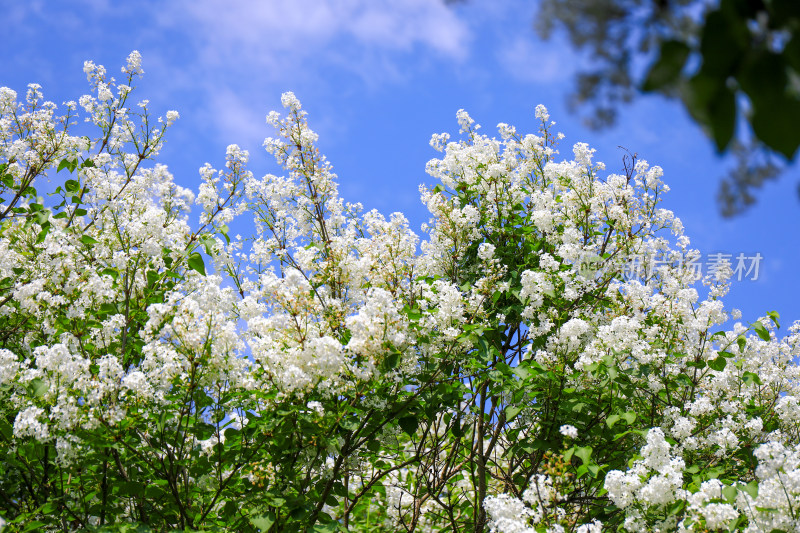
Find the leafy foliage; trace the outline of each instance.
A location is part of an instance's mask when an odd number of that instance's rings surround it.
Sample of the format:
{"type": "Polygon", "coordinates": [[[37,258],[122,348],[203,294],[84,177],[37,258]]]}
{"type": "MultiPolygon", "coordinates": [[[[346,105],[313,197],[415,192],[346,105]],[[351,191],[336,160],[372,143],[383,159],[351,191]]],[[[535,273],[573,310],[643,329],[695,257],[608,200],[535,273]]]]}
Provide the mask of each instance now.
{"type": "Polygon", "coordinates": [[[722,184],[718,198],[723,215],[730,216],[740,213],[755,202],[753,191],[780,173],[783,165],[773,154],[780,154],[784,160],[793,160],[800,145],[800,134],[795,126],[800,116],[800,96],[797,85],[800,74],[800,6],[791,0],[652,1],[648,0],[587,2],[567,0],[547,0],[542,3],[536,25],[541,36],[548,37],[555,28],[564,28],[575,47],[590,50],[593,58],[592,67],[579,73],[574,104],[590,104],[594,109],[589,123],[597,128],[614,124],[618,105],[633,100],[637,89],[680,99],[694,120],[705,129],[719,152],[730,152],[742,159],[722,184]],[[647,72],[641,79],[633,71],[636,58],[653,61],[647,72]],[[746,131],[736,131],[743,124],[750,126],[746,131]]]}

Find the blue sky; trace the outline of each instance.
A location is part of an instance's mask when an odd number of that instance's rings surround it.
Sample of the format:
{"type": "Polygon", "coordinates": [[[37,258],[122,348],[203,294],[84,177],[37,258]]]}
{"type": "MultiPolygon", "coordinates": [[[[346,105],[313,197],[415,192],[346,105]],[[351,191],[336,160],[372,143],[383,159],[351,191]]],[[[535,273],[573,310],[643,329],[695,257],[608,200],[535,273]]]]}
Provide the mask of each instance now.
{"type": "Polygon", "coordinates": [[[427,144],[432,132],[458,132],[454,113],[462,107],[491,134],[498,122],[508,122],[522,131],[535,131],[534,106],[545,103],[565,138],[560,153],[571,158],[571,144],[582,140],[597,149],[596,160],[605,161],[609,172],[621,172],[622,146],[665,170],[665,180],[672,188],[663,205],[683,220],[686,233],[705,258],[716,252],[763,256],[758,279],[735,282],[726,302],[751,321],[771,310],[778,310],[785,324],[800,319],[798,280],[800,209],[796,168],[760,192],[758,204],[744,215],[729,221],[720,217],[714,199],[720,178],[732,162],[717,157],[711,144],[678,104],[651,95],[622,110],[618,127],[598,133],[584,128],[579,117],[568,112],[565,103],[576,67],[587,63],[559,39],[541,43],[532,30],[536,3],[522,0],[475,0],[450,8],[434,0],[265,0],[258,2],[206,0],[139,1],[87,0],[0,0],[4,13],[3,38],[0,42],[0,84],[23,93],[28,82],[41,83],[45,97],[59,104],[88,92],[82,62],[90,59],[116,73],[134,48],[142,53],[145,76],[138,86],[138,99],[148,98],[155,113],[176,109],[182,116],[172,130],[161,156],[180,184],[197,190],[199,167],[207,161],[221,167],[227,144],[236,143],[251,151],[251,169],[258,174],[278,171],[261,146],[263,138],[272,134],[263,120],[268,111],[280,108],[280,93],[293,90],[309,112],[311,125],[320,135],[320,147],[334,165],[344,198],[384,212],[403,211],[416,229],[428,218],[418,199],[418,184],[432,182],[424,171],[426,161],[437,155],[427,144]]]}

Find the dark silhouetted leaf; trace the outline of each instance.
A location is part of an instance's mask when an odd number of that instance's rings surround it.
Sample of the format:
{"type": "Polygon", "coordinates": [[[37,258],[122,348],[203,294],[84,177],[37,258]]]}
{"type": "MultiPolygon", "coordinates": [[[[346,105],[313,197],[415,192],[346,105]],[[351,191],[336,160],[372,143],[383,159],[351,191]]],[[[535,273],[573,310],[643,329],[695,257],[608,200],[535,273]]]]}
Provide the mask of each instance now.
{"type": "Polygon", "coordinates": [[[672,84],[678,80],[690,53],[690,48],[684,43],[679,41],[671,40],[662,43],[659,58],[651,68],[642,86],[642,91],[651,91],[658,90],[664,87],[672,84]]]}
{"type": "Polygon", "coordinates": [[[417,417],[413,416],[407,416],[399,419],[398,422],[400,426],[404,432],[411,436],[415,435],[419,424],[417,417]]]}

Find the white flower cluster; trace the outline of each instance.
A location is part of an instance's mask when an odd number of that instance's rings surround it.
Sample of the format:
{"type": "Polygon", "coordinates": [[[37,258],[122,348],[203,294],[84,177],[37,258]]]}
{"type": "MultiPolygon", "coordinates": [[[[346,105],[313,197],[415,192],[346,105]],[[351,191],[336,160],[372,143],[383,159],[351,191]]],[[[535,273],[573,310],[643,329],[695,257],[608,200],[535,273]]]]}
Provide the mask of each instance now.
{"type": "Polygon", "coordinates": [[[641,449],[642,459],[634,463],[633,467],[626,472],[612,470],[606,475],[605,486],[609,496],[618,507],[624,509],[636,502],[642,502],[647,506],[662,506],[685,496],[682,488],[683,482],[682,476],[685,466],[684,459],[671,455],[671,446],[665,439],[664,432],[659,428],[653,428],[648,432],[645,446],[641,449]]]}
{"type": "MultiPolygon", "coordinates": [[[[658,205],[665,187],[661,169],[637,160],[625,175],[599,176],[604,168],[584,142],[573,145],[573,160],[558,162],[547,109],[535,108],[542,127],[537,135],[524,135],[505,123],[498,126],[500,140],[478,133],[479,125],[462,109],[456,116],[465,139],[455,142],[442,133],[430,141],[441,157],[428,162],[427,172],[440,183],[419,190],[431,217],[422,243],[401,213],[386,216],[340,199],[333,167],[316,147],[317,137],[294,93],[281,96],[286,112],[267,115],[278,134],[263,143],[286,175],[253,176],[247,151],[229,145],[221,171],[204,164],[197,195],[176,185],[166,167],[153,162],[178,112],[151,121],[147,101],[129,104],[134,78],[142,73],[140,54],[129,56],[121,85],[91,61],[83,66],[92,90],[60,116],[35,84],[20,103],[12,90],[0,87],[0,380],[0,401],[8,424],[2,453],[15,453],[34,442],[43,443],[59,468],[102,454],[108,475],[124,480],[147,466],[179,463],[182,486],[222,491],[236,466],[215,463],[227,446],[254,445],[240,471],[255,493],[278,494],[278,479],[308,480],[306,489],[332,483],[316,511],[342,523],[363,508],[387,527],[446,531],[480,516],[496,532],[629,530],[800,530],[800,323],[779,339],[775,313],[726,332],[714,332],[730,316],[722,304],[729,271],[708,276],[709,296],[701,299],[683,259],[693,255],[679,220],[658,205]],[[662,256],[666,262],[640,279],[626,279],[619,266],[630,256],[662,256]],[[135,435],[150,455],[133,467],[116,460],[127,435],[135,435]],[[94,140],[68,134],[80,107],[100,134],[94,140]],[[49,173],[59,178],[52,205],[36,197],[35,188],[49,173]],[[228,226],[252,215],[253,236],[230,238],[228,226]],[[272,460],[295,446],[299,449],[291,461],[272,460]],[[187,213],[199,205],[199,225],[192,226],[187,213]],[[338,477],[348,478],[347,497],[341,496],[338,477]],[[293,437],[276,434],[289,426],[293,437]],[[376,497],[366,506],[355,500],[376,497]]],[[[143,512],[132,499],[119,505],[126,519],[143,512]]],[[[209,512],[231,507],[215,496],[209,512]]]]}
{"type": "MultiPolygon", "coordinates": [[[[530,481],[530,485],[523,493],[521,499],[505,494],[487,497],[484,501],[484,507],[490,519],[490,531],[498,533],[534,533],[544,530],[550,533],[563,533],[569,530],[564,526],[566,515],[565,509],[559,503],[565,497],[554,488],[552,479],[544,475],[536,475],[530,481]]],[[[595,519],[588,523],[579,525],[574,531],[581,533],[600,533],[602,529],[602,523],[595,519]]]]}

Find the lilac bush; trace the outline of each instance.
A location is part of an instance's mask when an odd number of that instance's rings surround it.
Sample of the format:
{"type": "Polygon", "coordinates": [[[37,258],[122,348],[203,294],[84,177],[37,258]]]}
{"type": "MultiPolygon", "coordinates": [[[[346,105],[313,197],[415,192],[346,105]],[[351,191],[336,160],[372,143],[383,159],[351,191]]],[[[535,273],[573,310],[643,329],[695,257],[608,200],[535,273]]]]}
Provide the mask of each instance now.
{"type": "Polygon", "coordinates": [[[706,279],[703,299],[689,263],[697,257],[677,217],[658,206],[667,190],[659,167],[629,158],[623,174],[608,174],[585,143],[574,144],[571,160],[563,160],[547,109],[535,108],[542,128],[532,135],[500,123],[497,137],[486,136],[464,110],[457,112],[460,140],[436,133],[430,145],[441,154],[426,165],[434,185],[419,188],[431,216],[421,240],[400,212],[387,217],[340,198],[332,165],[316,148],[317,139],[296,96],[283,94],[284,115],[273,111],[266,118],[278,134],[263,144],[285,173],[255,177],[247,168],[249,153],[232,144],[220,169],[204,164],[197,193],[178,186],[157,156],[177,111],[155,119],[147,101],[131,102],[142,59],[133,52],[118,83],[91,61],[84,67],[93,92],[59,109],[33,84],[22,103],[11,89],[0,88],[0,511],[7,531],[495,531],[499,532],[698,531],[796,531],[800,526],[800,463],[798,366],[800,323],[779,338],[776,312],[726,331],[720,326],[739,313],[722,306],[731,271],[722,268],[706,279]],[[635,279],[625,273],[629,257],[661,257],[635,279]],[[93,127],[94,138],[72,134],[81,116],[93,127]],[[233,222],[253,229],[247,237],[228,235],[233,222]]]}

